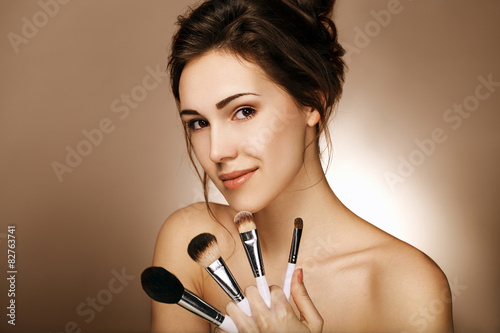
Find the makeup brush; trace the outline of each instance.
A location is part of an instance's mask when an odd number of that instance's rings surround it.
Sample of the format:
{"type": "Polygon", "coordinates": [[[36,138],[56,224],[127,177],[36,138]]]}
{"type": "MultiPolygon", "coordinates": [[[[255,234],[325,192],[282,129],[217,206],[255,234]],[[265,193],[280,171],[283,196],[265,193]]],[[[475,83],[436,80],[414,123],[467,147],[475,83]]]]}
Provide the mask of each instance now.
{"type": "Polygon", "coordinates": [[[271,304],[271,299],[269,287],[265,275],[260,246],[256,226],[253,219],[253,215],[249,212],[245,211],[241,211],[235,216],[234,221],[239,231],[241,240],[254,275],[259,293],[269,308],[271,304]]]}
{"type": "Polygon", "coordinates": [[[184,288],[182,284],[177,277],[162,267],[157,267],[153,266],[145,269],[141,275],[141,283],[144,290],[149,297],[158,302],[172,304],[176,303],[189,311],[218,326],[223,330],[230,333],[237,333],[238,331],[234,323],[230,317],[224,314],[188,290],[184,288]]]}
{"type": "Polygon", "coordinates": [[[302,233],[303,225],[303,220],[300,218],[296,218],[294,221],[294,229],[293,233],[292,240],[288,262],[284,283],[283,290],[286,296],[287,300],[289,300],[290,296],[291,279],[296,265],[299,248],[302,233]]]}
{"type": "Polygon", "coordinates": [[[241,289],[221,256],[216,237],[209,233],[202,233],[192,239],[188,246],[188,253],[190,257],[207,271],[228,295],[238,306],[243,312],[249,316],[251,316],[250,306],[241,289]]]}

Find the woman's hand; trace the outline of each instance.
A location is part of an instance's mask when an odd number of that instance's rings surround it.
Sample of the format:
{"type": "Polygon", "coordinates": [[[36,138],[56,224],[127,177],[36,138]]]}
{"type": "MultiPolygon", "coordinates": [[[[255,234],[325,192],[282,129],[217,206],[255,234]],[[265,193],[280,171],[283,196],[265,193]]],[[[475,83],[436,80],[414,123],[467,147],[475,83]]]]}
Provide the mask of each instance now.
{"type": "Polygon", "coordinates": [[[271,306],[269,309],[259,294],[257,287],[253,286],[246,288],[245,293],[250,305],[252,313],[251,317],[246,315],[232,302],[226,306],[226,312],[234,321],[240,333],[253,332],[293,332],[291,333],[299,332],[318,333],[322,331],[323,325],[323,319],[312,302],[303,283],[303,274],[302,269],[296,269],[293,275],[291,285],[291,293],[294,302],[300,314],[300,319],[295,313],[292,307],[286,298],[281,288],[276,286],[271,286],[271,306]]]}

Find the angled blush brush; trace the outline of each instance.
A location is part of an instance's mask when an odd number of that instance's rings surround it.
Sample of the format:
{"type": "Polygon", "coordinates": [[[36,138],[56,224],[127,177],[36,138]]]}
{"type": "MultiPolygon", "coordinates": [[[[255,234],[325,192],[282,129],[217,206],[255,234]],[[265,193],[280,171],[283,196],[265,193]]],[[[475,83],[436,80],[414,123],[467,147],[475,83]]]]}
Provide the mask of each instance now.
{"type": "Polygon", "coordinates": [[[287,268],[284,282],[283,289],[287,299],[289,300],[290,296],[291,279],[296,265],[299,248],[302,233],[303,225],[303,220],[300,218],[296,218],[294,221],[294,228],[287,268]]]}
{"type": "Polygon", "coordinates": [[[216,237],[209,233],[202,233],[192,239],[188,246],[188,253],[191,258],[206,270],[226,293],[238,306],[243,312],[249,316],[251,316],[250,306],[241,289],[221,256],[216,237]]]}
{"type": "Polygon", "coordinates": [[[269,308],[271,304],[271,299],[269,287],[265,275],[260,245],[255,223],[253,219],[253,215],[249,212],[245,211],[241,211],[235,216],[234,221],[239,231],[241,240],[254,275],[259,293],[269,308]]]}
{"type": "Polygon", "coordinates": [[[230,333],[237,333],[238,331],[234,323],[230,317],[224,314],[185,288],[177,277],[162,267],[157,267],[153,266],[145,269],[141,275],[141,283],[144,290],[149,297],[158,302],[173,304],[177,304],[191,312],[218,326],[223,330],[230,333]]]}

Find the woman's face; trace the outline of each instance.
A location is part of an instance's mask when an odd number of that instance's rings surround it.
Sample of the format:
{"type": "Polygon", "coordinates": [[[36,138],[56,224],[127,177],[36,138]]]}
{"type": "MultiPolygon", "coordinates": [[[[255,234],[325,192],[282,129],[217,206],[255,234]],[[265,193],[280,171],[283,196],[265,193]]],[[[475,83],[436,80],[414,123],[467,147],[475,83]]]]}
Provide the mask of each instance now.
{"type": "Polygon", "coordinates": [[[226,199],[231,207],[237,211],[246,210],[255,213],[262,209],[284,192],[301,188],[307,178],[303,168],[303,155],[307,145],[314,140],[315,131],[314,126],[319,118],[317,111],[301,110],[285,91],[266,77],[265,73],[258,66],[243,60],[230,53],[214,51],[206,54],[188,63],[182,73],[179,88],[181,117],[190,134],[193,150],[199,162],[207,174],[226,199]]]}

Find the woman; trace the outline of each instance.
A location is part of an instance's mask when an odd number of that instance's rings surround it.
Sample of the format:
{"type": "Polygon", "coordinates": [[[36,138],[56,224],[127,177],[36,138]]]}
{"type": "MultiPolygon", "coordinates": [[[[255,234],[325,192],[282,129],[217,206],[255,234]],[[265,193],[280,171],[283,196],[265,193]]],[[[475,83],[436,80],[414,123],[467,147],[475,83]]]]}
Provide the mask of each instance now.
{"type": "MultiPolygon", "coordinates": [[[[447,332],[453,331],[450,292],[446,277],[433,261],[418,250],[378,229],[349,211],[338,199],[326,181],[320,158],[319,137],[324,134],[328,142],[328,123],[333,109],[341,94],[344,75],[343,50],[337,41],[335,26],[330,18],[334,0],[212,0],[202,4],[179,21],[180,27],[173,40],[170,68],[172,89],[185,127],[188,148],[204,170],[199,173],[207,192],[208,180],[212,181],[228,201],[228,206],[206,202],[192,205],[173,213],[166,221],[158,236],[153,265],[162,266],[177,276],[185,287],[230,316],[241,332],[447,332]],[[223,257],[250,302],[252,317],[247,316],[234,304],[201,267],[190,259],[186,250],[191,239],[204,232],[215,234],[223,257]],[[259,295],[233,219],[242,210],[253,212],[260,239],[267,280],[271,286],[272,305],[269,309],[259,295]],[[287,301],[281,288],[285,273],[295,217],[303,218],[304,228],[298,263],[303,269],[295,270],[291,291],[292,297],[287,301]]],[[[152,332],[209,332],[212,328],[206,322],[177,306],[153,302],[152,332]]]]}

